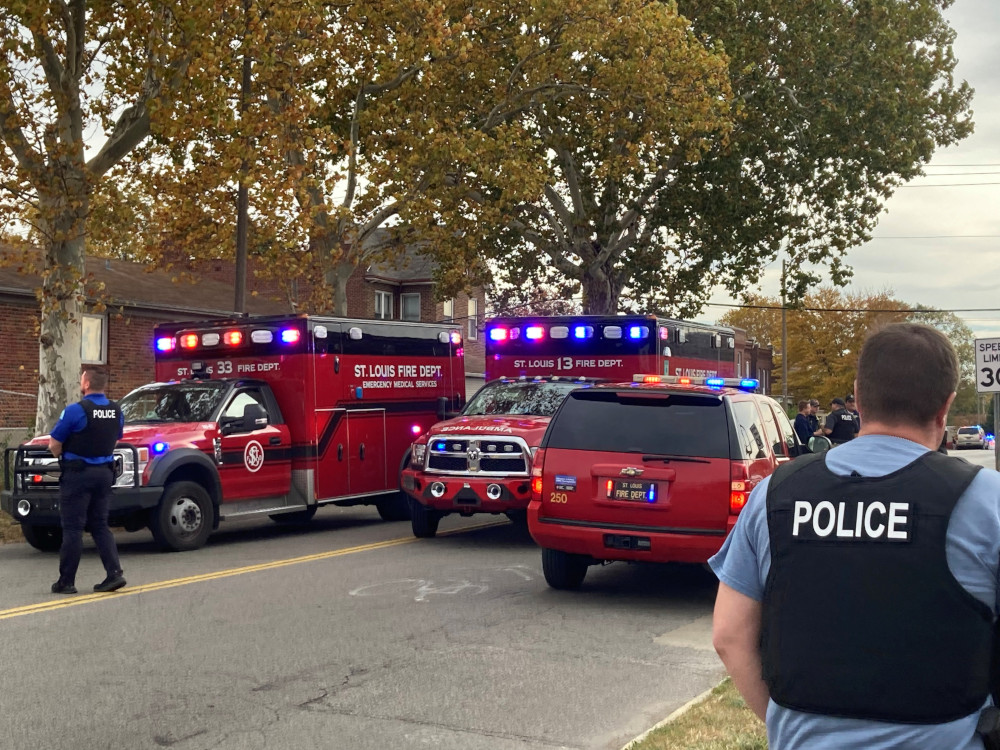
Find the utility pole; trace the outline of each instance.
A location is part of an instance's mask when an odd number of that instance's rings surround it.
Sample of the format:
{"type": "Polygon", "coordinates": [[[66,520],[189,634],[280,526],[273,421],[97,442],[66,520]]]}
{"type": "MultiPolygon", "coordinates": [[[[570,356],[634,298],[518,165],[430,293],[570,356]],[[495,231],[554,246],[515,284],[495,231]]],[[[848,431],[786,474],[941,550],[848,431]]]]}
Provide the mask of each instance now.
{"type": "Polygon", "coordinates": [[[788,406],[788,360],[787,337],[786,293],[786,269],[785,260],[782,260],[781,283],[781,316],[782,342],[781,347],[782,355],[782,406],[787,412],[788,406]]]}

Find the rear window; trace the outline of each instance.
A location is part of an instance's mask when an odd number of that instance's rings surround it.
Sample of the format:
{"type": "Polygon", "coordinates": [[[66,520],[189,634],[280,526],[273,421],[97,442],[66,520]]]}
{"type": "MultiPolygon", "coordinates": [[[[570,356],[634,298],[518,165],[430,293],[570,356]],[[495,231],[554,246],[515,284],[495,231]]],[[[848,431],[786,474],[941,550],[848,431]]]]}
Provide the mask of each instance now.
{"type": "Polygon", "coordinates": [[[652,394],[621,393],[605,390],[588,390],[571,393],[550,426],[545,447],[611,452],[662,454],[711,458],[729,458],[728,427],[725,406],[719,398],[684,394],[652,394]]]}
{"type": "Polygon", "coordinates": [[[964,427],[958,429],[958,434],[964,434],[979,435],[979,428],[975,427],[964,427]]]}

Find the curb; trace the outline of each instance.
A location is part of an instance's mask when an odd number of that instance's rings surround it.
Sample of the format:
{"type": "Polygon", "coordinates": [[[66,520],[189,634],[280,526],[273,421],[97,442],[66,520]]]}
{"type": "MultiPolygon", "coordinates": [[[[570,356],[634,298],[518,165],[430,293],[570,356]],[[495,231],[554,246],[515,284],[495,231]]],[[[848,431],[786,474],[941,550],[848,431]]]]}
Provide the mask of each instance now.
{"type": "MultiPolygon", "coordinates": [[[[624,745],[621,750],[629,750],[639,743],[646,739],[652,732],[672,722],[688,711],[709,698],[711,694],[718,686],[718,684],[700,694],[672,712],[667,717],[656,724],[624,745]]],[[[719,685],[726,680],[724,678],[719,685]]]]}

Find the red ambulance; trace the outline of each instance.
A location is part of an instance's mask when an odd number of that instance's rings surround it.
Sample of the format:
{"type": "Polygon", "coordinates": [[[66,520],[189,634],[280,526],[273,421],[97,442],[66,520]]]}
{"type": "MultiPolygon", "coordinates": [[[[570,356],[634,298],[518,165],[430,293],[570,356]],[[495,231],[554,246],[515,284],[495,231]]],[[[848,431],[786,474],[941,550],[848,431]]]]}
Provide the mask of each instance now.
{"type": "MultiPolygon", "coordinates": [[[[464,404],[464,359],[460,332],[454,326],[296,315],[157,325],[154,342],[157,382],[142,386],[119,400],[126,419],[124,435],[115,452],[117,475],[109,522],[132,531],[148,526],[162,549],[183,550],[200,548],[221,520],[266,515],[279,522],[309,520],[320,505],[374,504],[385,520],[407,519],[408,507],[398,488],[399,472],[413,437],[464,404]]],[[[47,435],[6,451],[5,466],[14,485],[0,497],[3,509],[20,522],[27,541],[39,549],[57,550],[61,541],[58,506],[58,464],[47,450],[47,435]]]]}
{"type": "Polygon", "coordinates": [[[412,532],[419,537],[434,537],[441,518],[449,514],[504,513],[515,522],[524,523],[530,495],[532,460],[553,414],[571,390],[603,380],[630,381],[635,373],[661,373],[689,377],[731,376],[735,374],[735,334],[732,328],[705,325],[647,315],[612,316],[502,317],[489,320],[485,327],[487,384],[473,397],[460,415],[435,425],[412,444],[409,461],[401,473],[401,488],[411,499],[412,532]]]}

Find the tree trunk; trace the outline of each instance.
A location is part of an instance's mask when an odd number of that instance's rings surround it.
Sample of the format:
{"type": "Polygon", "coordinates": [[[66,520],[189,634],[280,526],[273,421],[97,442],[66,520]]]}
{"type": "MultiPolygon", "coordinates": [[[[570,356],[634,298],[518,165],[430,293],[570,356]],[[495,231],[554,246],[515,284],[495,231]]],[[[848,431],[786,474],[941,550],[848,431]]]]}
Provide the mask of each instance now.
{"type": "Polygon", "coordinates": [[[618,310],[618,305],[620,294],[620,286],[613,271],[604,267],[600,267],[592,270],[585,270],[581,279],[583,314],[606,315],[615,314],[618,310]]]}
{"type": "Polygon", "coordinates": [[[325,274],[325,281],[330,286],[333,295],[332,304],[334,314],[340,316],[348,316],[347,284],[355,269],[355,265],[349,261],[339,260],[331,263],[325,274]]]}
{"type": "Polygon", "coordinates": [[[42,212],[46,239],[43,281],[41,287],[38,395],[34,434],[45,434],[51,430],[66,405],[79,399],[79,375],[81,367],[82,319],[84,300],[85,217],[89,208],[89,199],[84,180],[77,180],[81,194],[69,198],[61,196],[42,202],[42,212]]]}

